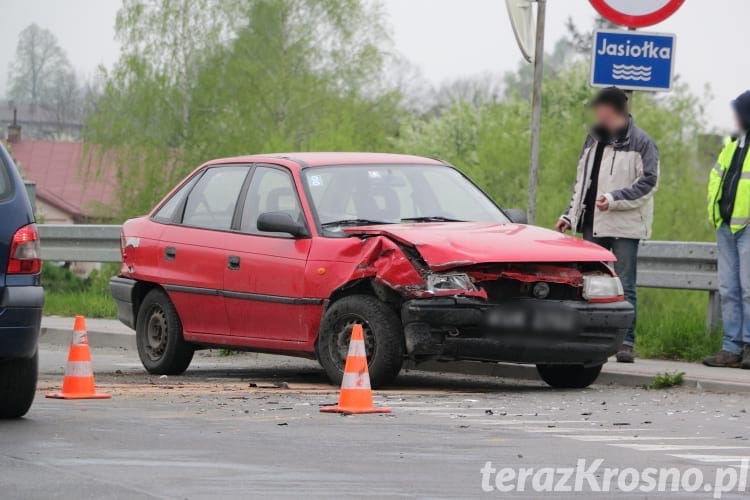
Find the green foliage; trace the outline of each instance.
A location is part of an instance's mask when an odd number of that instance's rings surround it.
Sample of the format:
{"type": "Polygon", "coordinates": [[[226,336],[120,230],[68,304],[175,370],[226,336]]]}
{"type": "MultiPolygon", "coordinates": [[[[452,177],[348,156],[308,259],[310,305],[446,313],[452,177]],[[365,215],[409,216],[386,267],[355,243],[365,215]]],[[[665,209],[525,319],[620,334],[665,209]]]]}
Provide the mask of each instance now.
{"type": "Polygon", "coordinates": [[[699,361],[704,357],[718,351],[721,347],[721,332],[707,332],[706,327],[706,314],[708,299],[706,292],[646,289],[638,289],[638,306],[637,351],[639,356],[692,361],[699,361]]]}
{"type": "Polygon", "coordinates": [[[116,318],[117,310],[115,303],[109,294],[101,294],[89,292],[68,293],[64,294],[50,292],[45,294],[45,299],[44,314],[48,315],[65,316],[70,317],[78,315],[83,315],[89,318],[116,318]]]}
{"type": "Polygon", "coordinates": [[[147,212],[180,178],[207,159],[252,153],[291,150],[362,150],[387,148],[387,137],[397,133],[398,93],[381,86],[383,62],[388,39],[381,12],[366,1],[348,0],[158,1],[126,0],[117,17],[116,30],[124,49],[120,60],[107,78],[97,111],[87,121],[85,136],[88,143],[97,145],[96,151],[117,155],[118,196],[122,218],[147,212]]]}
{"type": "Polygon", "coordinates": [[[666,389],[682,385],[684,381],[685,372],[666,372],[657,374],[652,382],[645,387],[648,389],[666,389]]]}
{"type": "Polygon", "coordinates": [[[85,289],[85,280],[64,267],[56,266],[48,262],[44,262],[42,270],[42,281],[46,292],[51,293],[61,293],[59,294],[80,292],[85,289]]]}
{"type": "Polygon", "coordinates": [[[111,318],[116,316],[116,306],[109,293],[108,283],[110,278],[118,273],[119,268],[118,264],[107,264],[89,274],[88,278],[82,278],[66,268],[53,265],[45,261],[42,272],[42,282],[45,288],[45,299],[44,314],[49,315],[72,316],[81,314],[87,317],[96,318],[102,317],[111,318]]]}
{"type": "MultiPolygon", "coordinates": [[[[479,106],[460,101],[454,102],[436,117],[431,116],[414,118],[407,122],[394,142],[396,149],[444,158],[474,178],[497,200],[506,207],[524,207],[526,203],[528,156],[529,102],[518,93],[499,102],[487,102],[479,106]]],[[[683,85],[679,85],[668,97],[655,97],[647,94],[637,95],[633,112],[637,123],[649,133],[659,145],[661,156],[661,178],[656,204],[655,239],[709,240],[712,236],[709,224],[704,221],[705,181],[707,166],[702,164],[697,150],[705,125],[702,120],[704,103],[683,85]],[[680,225],[683,220],[692,222],[680,225]]],[[[585,104],[593,93],[587,83],[587,64],[576,63],[545,80],[543,108],[538,213],[538,222],[542,225],[552,226],[567,205],[575,175],[575,168],[586,133],[589,116],[585,104]]]]}

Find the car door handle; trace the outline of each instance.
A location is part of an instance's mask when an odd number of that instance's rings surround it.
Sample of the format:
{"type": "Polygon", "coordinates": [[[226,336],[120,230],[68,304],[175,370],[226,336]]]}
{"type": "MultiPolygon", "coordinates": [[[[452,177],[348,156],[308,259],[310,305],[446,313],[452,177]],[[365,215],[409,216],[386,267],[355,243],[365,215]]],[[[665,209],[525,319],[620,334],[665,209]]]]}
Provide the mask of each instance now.
{"type": "Polygon", "coordinates": [[[240,257],[238,256],[229,256],[228,259],[228,269],[232,270],[236,270],[240,269],[240,257]]]}
{"type": "Polygon", "coordinates": [[[164,253],[166,261],[167,260],[174,260],[176,257],[176,248],[174,247],[166,247],[164,253]]]}

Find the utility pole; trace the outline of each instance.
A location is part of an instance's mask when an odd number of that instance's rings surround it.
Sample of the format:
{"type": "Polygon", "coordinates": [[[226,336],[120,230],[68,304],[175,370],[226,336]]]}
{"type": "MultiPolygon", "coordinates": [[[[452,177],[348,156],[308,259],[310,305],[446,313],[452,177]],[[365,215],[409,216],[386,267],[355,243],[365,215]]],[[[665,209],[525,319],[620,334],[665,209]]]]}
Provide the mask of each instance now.
{"type": "MultiPolygon", "coordinates": [[[[629,114],[632,113],[633,103],[634,91],[631,89],[629,89],[624,91],[628,99],[627,104],[627,110],[629,114]]],[[[628,31],[636,31],[636,28],[632,27],[628,27],[628,31]]]]}
{"type": "Polygon", "coordinates": [[[536,34],[533,76],[532,103],[530,135],[530,150],[527,212],[529,224],[535,224],[537,194],[539,159],[539,149],[541,126],[541,115],[544,45],[544,39],[546,8],[546,0],[537,0],[536,34]]]}

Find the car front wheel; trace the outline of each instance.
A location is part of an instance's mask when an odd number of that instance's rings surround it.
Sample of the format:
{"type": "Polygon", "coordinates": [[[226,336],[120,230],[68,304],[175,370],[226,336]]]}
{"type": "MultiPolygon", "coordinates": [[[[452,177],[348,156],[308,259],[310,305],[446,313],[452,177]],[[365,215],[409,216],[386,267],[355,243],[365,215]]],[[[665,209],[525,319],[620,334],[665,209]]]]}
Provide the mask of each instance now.
{"type": "Polygon", "coordinates": [[[404,341],[401,323],[394,311],[375,297],[367,295],[352,295],[341,299],[332,304],[326,312],[321,323],[317,348],[319,361],[325,370],[331,382],[337,385],[341,383],[352,330],[354,324],[361,324],[363,328],[370,381],[373,388],[381,387],[390,383],[396,378],[403,364],[404,350],[404,341]]]}
{"type": "Polygon", "coordinates": [[[140,306],[136,326],[136,340],[138,353],[144,367],[149,373],[161,375],[177,375],[182,373],[188,368],[194,353],[194,347],[184,340],[181,322],[174,306],[166,293],[159,289],[154,289],[147,293],[140,306]]]}
{"type": "Polygon", "coordinates": [[[4,419],[21,417],[27,413],[33,401],[36,389],[38,373],[38,352],[33,357],[26,359],[20,359],[0,360],[0,418],[4,419]]]}
{"type": "Polygon", "coordinates": [[[541,364],[537,366],[537,370],[542,379],[551,387],[563,389],[580,389],[585,388],[595,382],[601,371],[603,365],[588,367],[581,365],[545,365],[541,364]]]}

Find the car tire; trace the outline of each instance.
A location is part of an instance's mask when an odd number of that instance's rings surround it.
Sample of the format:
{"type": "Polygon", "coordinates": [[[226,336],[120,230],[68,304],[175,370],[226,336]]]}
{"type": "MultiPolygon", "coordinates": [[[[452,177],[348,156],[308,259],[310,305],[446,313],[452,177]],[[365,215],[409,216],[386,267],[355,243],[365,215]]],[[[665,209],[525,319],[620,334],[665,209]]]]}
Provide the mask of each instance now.
{"type": "Polygon", "coordinates": [[[547,365],[541,364],[537,366],[537,370],[542,379],[549,385],[554,388],[563,389],[584,389],[596,381],[602,369],[602,365],[587,367],[580,365],[547,365]]]}
{"type": "Polygon", "coordinates": [[[12,359],[0,361],[0,418],[5,419],[20,418],[27,413],[33,401],[36,391],[38,372],[38,352],[33,357],[25,359],[12,359]]]}
{"type": "Polygon", "coordinates": [[[192,359],[195,348],[184,340],[181,321],[174,306],[168,296],[160,289],[154,289],[147,293],[140,305],[136,325],[136,341],[138,353],[144,367],[150,374],[165,375],[177,375],[183,373],[188,367],[192,359]]]}
{"type": "Polygon", "coordinates": [[[363,324],[371,387],[376,388],[390,384],[397,377],[403,364],[404,352],[404,341],[402,325],[398,317],[392,309],[375,297],[367,295],[351,295],[338,300],[329,307],[322,320],[317,345],[318,359],[333,384],[340,385],[343,377],[344,365],[352,327],[356,323],[363,324]]]}

